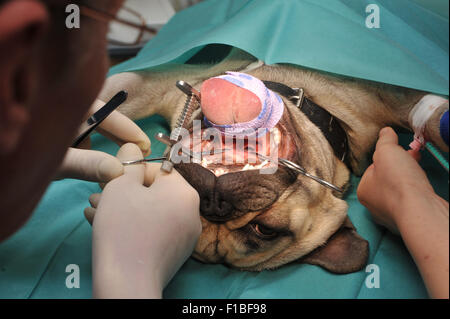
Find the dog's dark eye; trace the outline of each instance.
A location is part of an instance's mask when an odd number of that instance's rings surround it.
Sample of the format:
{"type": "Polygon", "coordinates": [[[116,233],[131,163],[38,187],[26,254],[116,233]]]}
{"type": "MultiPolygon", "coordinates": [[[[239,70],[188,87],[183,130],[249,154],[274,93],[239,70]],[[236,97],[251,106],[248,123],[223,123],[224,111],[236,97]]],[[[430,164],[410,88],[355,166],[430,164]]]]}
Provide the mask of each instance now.
{"type": "Polygon", "coordinates": [[[279,234],[274,230],[270,228],[260,224],[256,223],[252,223],[250,224],[256,235],[262,238],[267,239],[273,238],[279,234]]]}

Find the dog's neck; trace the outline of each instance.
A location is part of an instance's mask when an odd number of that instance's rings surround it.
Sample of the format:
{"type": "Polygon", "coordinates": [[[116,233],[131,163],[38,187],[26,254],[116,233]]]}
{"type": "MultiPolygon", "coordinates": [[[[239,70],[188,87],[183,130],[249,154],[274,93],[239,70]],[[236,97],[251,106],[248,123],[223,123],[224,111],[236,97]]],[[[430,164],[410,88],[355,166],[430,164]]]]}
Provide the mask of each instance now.
{"type": "Polygon", "coordinates": [[[296,88],[292,88],[282,83],[269,81],[263,81],[267,88],[278,93],[288,99],[298,107],[309,119],[315,125],[320,129],[330,144],[336,156],[345,164],[350,168],[349,157],[349,153],[348,138],[346,133],[339,122],[339,120],[323,108],[304,96],[300,89],[296,88]]]}

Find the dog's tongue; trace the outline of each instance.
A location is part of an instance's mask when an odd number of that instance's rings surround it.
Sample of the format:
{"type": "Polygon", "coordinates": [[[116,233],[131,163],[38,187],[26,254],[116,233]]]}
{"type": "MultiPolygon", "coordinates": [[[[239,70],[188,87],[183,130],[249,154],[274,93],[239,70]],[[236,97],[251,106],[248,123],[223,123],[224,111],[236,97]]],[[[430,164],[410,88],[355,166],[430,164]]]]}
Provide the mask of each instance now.
{"type": "Polygon", "coordinates": [[[205,117],[211,122],[218,125],[225,125],[251,121],[259,115],[261,111],[261,103],[258,97],[253,93],[249,91],[220,78],[212,78],[203,82],[201,89],[201,99],[202,111],[205,117]]]}

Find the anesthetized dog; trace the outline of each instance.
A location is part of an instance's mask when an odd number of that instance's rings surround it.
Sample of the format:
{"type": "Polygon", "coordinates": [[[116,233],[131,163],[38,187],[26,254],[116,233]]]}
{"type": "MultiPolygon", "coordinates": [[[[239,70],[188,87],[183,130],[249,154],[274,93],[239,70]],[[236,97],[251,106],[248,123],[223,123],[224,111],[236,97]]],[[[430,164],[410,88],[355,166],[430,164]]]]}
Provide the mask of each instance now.
{"type": "MultiPolygon", "coordinates": [[[[265,65],[243,51],[233,48],[226,58],[215,64],[170,64],[148,70],[120,73],[108,78],[99,98],[105,102],[120,90],[128,90],[128,99],[118,110],[132,119],[138,119],[157,114],[162,116],[174,127],[187,97],[174,86],[178,80],[184,80],[199,91],[206,80],[233,71],[249,74],[265,82],[266,86],[281,97],[285,109],[275,128],[278,135],[278,155],[300,165],[308,172],[342,189],[347,189],[351,172],[360,176],[369,163],[368,158],[376,142],[380,129],[387,125],[411,129],[410,112],[427,93],[411,89],[364,80],[338,76],[291,65],[265,65]],[[302,99],[294,88],[302,88],[305,95],[302,99]]],[[[366,263],[369,251],[368,242],[359,236],[347,215],[348,206],[340,192],[334,191],[301,174],[295,174],[288,168],[281,166],[272,174],[260,174],[261,165],[225,164],[181,163],[174,166],[198,192],[201,200],[200,209],[203,230],[193,254],[194,258],[207,263],[222,263],[242,270],[257,271],[276,268],[293,261],[318,265],[334,273],[347,273],[360,270],[366,263]]],[[[439,135],[439,118],[448,108],[448,102],[444,101],[428,120],[424,132],[428,139],[443,150],[448,152],[448,147],[439,135]]],[[[203,120],[202,108],[193,113],[192,119],[203,120]]]]}

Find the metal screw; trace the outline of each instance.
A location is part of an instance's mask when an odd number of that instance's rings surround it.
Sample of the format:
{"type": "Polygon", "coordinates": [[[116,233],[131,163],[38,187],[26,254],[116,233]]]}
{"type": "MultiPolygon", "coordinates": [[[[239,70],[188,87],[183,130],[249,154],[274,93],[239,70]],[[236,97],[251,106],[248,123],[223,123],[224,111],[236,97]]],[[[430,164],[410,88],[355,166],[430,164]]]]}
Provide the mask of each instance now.
{"type": "Polygon", "coordinates": [[[160,169],[165,172],[168,173],[170,173],[172,170],[174,165],[171,161],[165,160],[162,163],[161,167],[160,169]]]}

